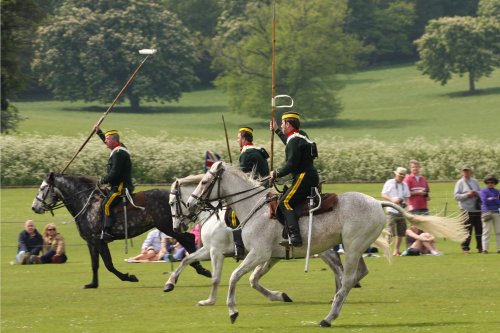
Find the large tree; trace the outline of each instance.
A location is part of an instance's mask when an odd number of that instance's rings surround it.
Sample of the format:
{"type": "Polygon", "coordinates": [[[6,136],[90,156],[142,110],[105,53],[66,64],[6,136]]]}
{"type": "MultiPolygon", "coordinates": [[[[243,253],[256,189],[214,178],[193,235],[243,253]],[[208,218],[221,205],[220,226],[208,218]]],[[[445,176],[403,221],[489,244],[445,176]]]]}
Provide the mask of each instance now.
{"type": "MultiPolygon", "coordinates": [[[[335,118],[342,108],[336,93],[341,86],[336,79],[336,74],[352,70],[357,64],[357,57],[363,50],[361,43],[354,37],[343,32],[343,26],[347,8],[345,0],[290,0],[276,3],[276,94],[287,94],[293,97],[298,111],[303,111],[305,118],[335,118]]],[[[266,118],[269,114],[271,97],[272,35],[272,22],[273,8],[268,1],[241,1],[223,11],[218,28],[218,34],[214,40],[213,51],[216,66],[222,71],[215,83],[228,93],[230,106],[232,110],[266,118]],[[238,13],[242,8],[244,15],[238,13]]]]}
{"type": "Polygon", "coordinates": [[[139,109],[140,99],[169,101],[178,99],[182,91],[189,89],[194,80],[193,67],[197,62],[196,51],[190,35],[176,15],[166,10],[159,0],[68,0],[59,8],[48,24],[39,29],[35,58],[33,66],[41,82],[51,90],[55,98],[65,100],[77,100],[109,102],[115,97],[119,89],[128,79],[142,58],[137,52],[144,48],[155,48],[159,51],[144,67],[125,93],[133,109],[139,109]]]}
{"type": "Polygon", "coordinates": [[[43,14],[34,0],[2,0],[1,3],[1,133],[7,133],[10,131],[15,130],[21,118],[16,107],[8,101],[24,86],[29,79],[28,75],[22,70],[25,62],[27,62],[31,55],[31,48],[33,35],[38,23],[43,19],[43,14]]]}
{"type": "Polygon", "coordinates": [[[416,20],[415,9],[415,3],[411,0],[348,0],[348,16],[346,24],[346,31],[357,34],[364,43],[373,47],[368,61],[373,64],[385,61],[399,61],[407,59],[414,54],[414,48],[412,44],[412,39],[409,33],[414,25],[416,20]]]}
{"type": "Polygon", "coordinates": [[[415,42],[420,56],[417,67],[424,74],[444,85],[451,79],[453,74],[461,76],[468,74],[469,79],[469,93],[475,92],[475,84],[481,77],[490,75],[496,67],[500,66],[499,48],[497,39],[500,34],[500,22],[492,17],[447,17],[436,20],[431,20],[425,30],[425,34],[415,42]]]}

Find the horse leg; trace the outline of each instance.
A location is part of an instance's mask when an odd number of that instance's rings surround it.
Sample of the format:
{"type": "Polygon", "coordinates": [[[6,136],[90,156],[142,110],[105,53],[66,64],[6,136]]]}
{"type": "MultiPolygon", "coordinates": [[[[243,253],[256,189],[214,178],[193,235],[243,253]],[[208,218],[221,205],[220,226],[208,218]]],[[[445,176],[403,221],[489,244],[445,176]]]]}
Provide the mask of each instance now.
{"type": "Polygon", "coordinates": [[[239,281],[242,276],[262,263],[269,260],[269,256],[270,252],[266,255],[262,255],[258,256],[252,248],[243,261],[232,273],[230,279],[228,291],[227,302],[228,309],[231,322],[233,324],[239,315],[236,307],[235,296],[237,282],[239,281]]]}
{"type": "Polygon", "coordinates": [[[203,247],[193,253],[191,253],[183,259],[177,268],[170,276],[166,283],[165,282],[164,292],[169,292],[174,289],[180,275],[186,266],[198,260],[205,259],[209,258],[208,254],[208,250],[204,247],[203,247]]]}
{"type": "Polygon", "coordinates": [[[87,242],[87,243],[89,250],[91,259],[92,273],[92,279],[91,283],[84,285],[84,289],[98,288],[98,280],[99,258],[99,253],[96,244],[89,242],[87,242]]]}
{"type": "MultiPolygon", "coordinates": [[[[164,233],[176,239],[184,248],[189,254],[194,253],[197,251],[195,242],[195,238],[194,234],[190,233],[180,233],[174,232],[172,228],[165,231],[161,229],[164,233]]],[[[208,277],[212,277],[210,271],[206,270],[198,261],[193,261],[190,265],[195,269],[198,274],[208,277]]]]}
{"type": "Polygon", "coordinates": [[[210,294],[208,299],[199,301],[197,304],[199,306],[214,305],[216,302],[217,293],[221,278],[224,260],[224,255],[222,250],[212,247],[210,250],[210,257],[212,265],[212,286],[210,294]]]}
{"type": "MultiPolygon", "coordinates": [[[[341,260],[338,253],[333,248],[326,251],[321,254],[321,258],[330,268],[333,271],[335,279],[336,289],[335,293],[336,293],[340,290],[341,286],[341,282],[343,274],[343,268],[341,260]]],[[[335,297],[332,297],[332,301],[333,299],[335,297]]]]}
{"type": "MultiPolygon", "coordinates": [[[[340,289],[342,284],[343,272],[343,266],[338,252],[332,249],[326,251],[321,254],[321,258],[330,268],[333,272],[335,278],[336,290],[331,300],[332,303],[335,295],[340,289]]],[[[354,288],[361,288],[360,280],[368,274],[368,270],[364,261],[362,257],[360,260],[360,264],[358,267],[357,283],[355,284],[354,288]]]]}
{"type": "Polygon", "coordinates": [[[102,240],[97,240],[97,246],[100,254],[105,266],[108,270],[109,271],[116,275],[120,280],[125,281],[134,282],[138,282],[138,278],[134,275],[130,275],[127,273],[122,273],[115,268],[113,264],[111,255],[109,249],[108,244],[102,240]]]}
{"type": "Polygon", "coordinates": [[[338,316],[350,290],[351,290],[358,281],[357,272],[358,274],[358,266],[362,253],[354,250],[349,253],[346,250],[344,265],[344,273],[342,281],[342,285],[340,289],[336,294],[330,311],[326,317],[320,322],[320,327],[331,327],[331,321],[335,320],[338,316]]]}
{"type": "Polygon", "coordinates": [[[287,294],[280,291],[273,291],[266,288],[262,286],[259,282],[262,276],[266,274],[280,259],[272,258],[260,266],[259,264],[254,270],[249,279],[251,286],[262,294],[271,301],[275,301],[292,302],[292,300],[287,294]]]}

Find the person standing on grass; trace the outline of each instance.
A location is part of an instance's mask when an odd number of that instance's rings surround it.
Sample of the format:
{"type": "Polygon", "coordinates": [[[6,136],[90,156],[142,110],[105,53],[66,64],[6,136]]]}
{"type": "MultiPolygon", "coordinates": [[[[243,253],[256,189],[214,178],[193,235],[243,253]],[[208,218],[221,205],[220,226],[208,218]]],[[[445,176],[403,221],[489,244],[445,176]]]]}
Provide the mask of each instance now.
{"type": "Polygon", "coordinates": [[[482,217],[482,225],[483,229],[482,238],[482,253],[487,255],[490,242],[490,237],[492,229],[493,228],[495,232],[496,246],[497,253],[500,253],[500,191],[494,187],[500,182],[494,175],[489,175],[484,179],[484,183],[488,186],[480,191],[480,196],[482,203],[481,210],[483,214],[482,217]],[[484,214],[485,212],[489,212],[489,215],[484,214]],[[489,216],[489,218],[485,217],[489,216]]]}
{"type": "Polygon", "coordinates": [[[420,162],[416,160],[410,160],[410,174],[405,177],[404,181],[408,186],[410,192],[410,196],[408,200],[409,212],[413,214],[422,215],[428,215],[428,202],[430,199],[429,190],[430,192],[429,186],[425,177],[420,175],[420,162]]]}
{"type": "MultiPolygon", "coordinates": [[[[398,167],[394,172],[394,178],[386,181],[381,192],[382,197],[404,208],[407,206],[410,193],[408,186],[403,180],[407,174],[406,168],[402,167],[398,167]]],[[[395,240],[393,254],[395,256],[400,256],[401,252],[400,249],[403,237],[406,235],[406,221],[403,215],[396,210],[390,207],[387,208],[388,223],[387,228],[389,239],[395,236],[395,240]]]]}
{"type": "Polygon", "coordinates": [[[471,166],[466,165],[461,168],[463,177],[456,182],[454,190],[454,197],[458,204],[459,208],[464,212],[467,212],[468,218],[465,224],[469,234],[466,240],[461,245],[464,254],[470,254],[470,244],[472,237],[473,230],[475,231],[475,235],[477,246],[477,250],[480,254],[483,250],[482,245],[482,224],[479,200],[480,186],[477,180],[472,177],[473,173],[473,170],[471,166]]]}
{"type": "Polygon", "coordinates": [[[120,142],[120,137],[118,131],[112,130],[103,133],[96,124],[95,129],[96,133],[111,151],[108,161],[107,168],[107,174],[101,179],[102,183],[111,185],[111,189],[105,198],[102,203],[104,226],[101,239],[108,242],[113,240],[112,228],[113,224],[113,208],[120,203],[120,196],[124,194],[127,189],[131,195],[134,189],[132,182],[132,165],[130,155],[125,145],[120,142]]]}

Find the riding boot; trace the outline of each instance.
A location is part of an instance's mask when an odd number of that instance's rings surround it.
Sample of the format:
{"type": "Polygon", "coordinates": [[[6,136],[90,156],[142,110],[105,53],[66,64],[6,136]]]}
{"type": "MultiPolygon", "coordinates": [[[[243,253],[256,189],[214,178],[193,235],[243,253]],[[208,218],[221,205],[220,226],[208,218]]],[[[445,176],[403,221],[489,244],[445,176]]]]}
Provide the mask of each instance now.
{"type": "Polygon", "coordinates": [[[290,239],[285,241],[280,242],[280,245],[286,246],[290,245],[294,247],[302,247],[302,239],[300,234],[300,230],[296,213],[292,210],[286,210],[283,212],[285,217],[289,235],[290,239]]]}
{"type": "Polygon", "coordinates": [[[105,241],[105,242],[109,242],[113,241],[114,237],[112,233],[112,230],[113,220],[111,216],[106,216],[105,214],[104,219],[104,226],[103,230],[101,234],[101,239],[105,241]]]}
{"type": "Polygon", "coordinates": [[[201,262],[195,262],[190,265],[194,268],[195,268],[196,272],[201,275],[211,278],[212,276],[211,272],[203,267],[200,263],[201,262]]]}
{"type": "Polygon", "coordinates": [[[236,229],[238,230],[233,230],[233,235],[235,246],[235,254],[234,256],[237,262],[240,260],[244,259],[245,251],[245,249],[242,238],[242,230],[240,229],[236,229]]]}

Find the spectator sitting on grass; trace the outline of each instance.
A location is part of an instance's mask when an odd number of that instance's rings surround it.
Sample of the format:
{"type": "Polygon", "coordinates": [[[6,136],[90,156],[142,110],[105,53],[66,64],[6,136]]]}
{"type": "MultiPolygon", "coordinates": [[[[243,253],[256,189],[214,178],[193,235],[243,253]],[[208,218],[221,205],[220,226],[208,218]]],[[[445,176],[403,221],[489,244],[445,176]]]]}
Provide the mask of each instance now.
{"type": "Polygon", "coordinates": [[[412,226],[406,229],[407,240],[407,244],[408,248],[402,254],[402,256],[413,256],[424,255],[429,254],[435,256],[441,256],[444,254],[438,251],[435,244],[435,239],[433,235],[426,233],[419,229],[414,226],[412,226]]]}

